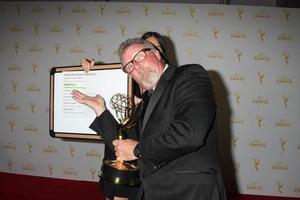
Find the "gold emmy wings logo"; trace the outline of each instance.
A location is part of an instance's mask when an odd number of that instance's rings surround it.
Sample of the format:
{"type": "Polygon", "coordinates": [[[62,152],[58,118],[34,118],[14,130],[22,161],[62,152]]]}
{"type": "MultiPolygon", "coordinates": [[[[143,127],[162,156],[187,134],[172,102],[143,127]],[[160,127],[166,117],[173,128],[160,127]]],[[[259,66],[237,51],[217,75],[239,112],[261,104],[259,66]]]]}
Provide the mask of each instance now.
{"type": "Polygon", "coordinates": [[[56,4],[57,11],[58,15],[61,15],[62,13],[63,5],[61,4],[56,4]]]}
{"type": "Polygon", "coordinates": [[[241,95],[240,93],[234,93],[234,95],[235,101],[237,105],[240,105],[241,95]]]}
{"type": "Polygon", "coordinates": [[[122,37],[125,37],[126,33],[126,31],[127,27],[124,25],[120,24],[119,28],[120,28],[121,33],[122,37]]]}
{"type": "Polygon", "coordinates": [[[212,34],[213,34],[213,38],[217,40],[219,36],[220,31],[219,28],[214,26],[214,27],[211,28],[212,34]]]}
{"type": "Polygon", "coordinates": [[[256,117],[257,126],[260,128],[262,127],[263,117],[258,115],[256,117]]]}
{"type": "Polygon", "coordinates": [[[283,96],[282,94],[282,99],[284,107],[287,108],[288,106],[289,97],[288,96],[284,94],[283,96]]]}
{"type": "Polygon", "coordinates": [[[172,27],[168,26],[165,26],[165,30],[168,37],[170,37],[172,31],[172,27]]]}
{"type": "Polygon", "coordinates": [[[50,163],[48,163],[48,171],[51,176],[53,175],[54,166],[50,163]]]}
{"type": "Polygon", "coordinates": [[[9,120],[8,124],[9,122],[10,131],[13,132],[14,132],[16,124],[14,120],[9,120]]]}
{"type": "Polygon", "coordinates": [[[260,29],[258,31],[260,41],[263,42],[265,41],[265,31],[260,29]]]}
{"type": "Polygon", "coordinates": [[[289,62],[290,54],[287,52],[283,52],[282,57],[283,55],[283,60],[285,64],[289,64],[289,62]]]}
{"type": "Polygon", "coordinates": [[[33,26],[33,31],[37,36],[39,34],[40,24],[36,23],[34,23],[33,26]]]}
{"type": "Polygon", "coordinates": [[[94,180],[95,180],[97,170],[94,168],[89,168],[89,171],[91,175],[93,181],[94,180]]]}
{"type": "Polygon", "coordinates": [[[144,13],[145,16],[148,16],[149,14],[150,8],[151,7],[147,5],[143,5],[144,13]]]}
{"type": "Polygon", "coordinates": [[[259,169],[261,165],[261,160],[259,159],[253,158],[252,161],[254,165],[256,171],[259,171],[259,169]]]}
{"type": "Polygon", "coordinates": [[[102,55],[103,47],[102,45],[98,44],[96,45],[97,53],[100,57],[102,55]]]}
{"type": "Polygon", "coordinates": [[[33,115],[36,111],[36,103],[32,102],[30,102],[30,110],[33,115]]]}
{"type": "Polygon", "coordinates": [[[238,140],[239,142],[239,137],[233,137],[232,142],[233,147],[236,148],[237,146],[238,140]]]}
{"type": "Polygon", "coordinates": [[[32,70],[33,74],[36,74],[37,72],[38,65],[34,62],[32,62],[32,70]]]}
{"type": "Polygon", "coordinates": [[[12,160],[8,160],[7,162],[8,166],[8,171],[12,171],[13,163],[13,161],[12,160]]]}
{"type": "Polygon", "coordinates": [[[21,14],[22,6],[18,3],[16,3],[17,14],[20,16],[21,14]]]}
{"type": "Polygon", "coordinates": [[[264,76],[265,78],[264,72],[257,72],[258,80],[259,78],[259,82],[262,86],[263,82],[264,76]]]}
{"type": "Polygon", "coordinates": [[[60,43],[55,42],[54,44],[54,48],[56,55],[59,55],[59,51],[61,47],[60,43]]]}
{"type": "Polygon", "coordinates": [[[16,41],[15,40],[14,45],[15,53],[18,54],[19,54],[19,52],[20,44],[16,41]]]}
{"type": "Polygon", "coordinates": [[[76,24],[75,27],[76,32],[77,36],[79,36],[82,28],[82,25],[78,24],[76,24]]]}
{"type": "Polygon", "coordinates": [[[276,188],[279,193],[282,194],[284,186],[284,183],[280,181],[277,181],[276,184],[276,188]]]}
{"type": "Polygon", "coordinates": [[[239,49],[236,49],[235,51],[236,57],[238,61],[239,64],[241,61],[241,56],[243,55],[243,51],[239,49]]]}
{"type": "Polygon", "coordinates": [[[27,142],[28,153],[29,151],[30,155],[32,152],[33,144],[31,142],[27,142]]]}
{"type": "Polygon", "coordinates": [[[285,10],[287,9],[283,10],[283,15],[285,22],[289,22],[290,20],[291,11],[289,10],[285,10]]]}
{"type": "Polygon", "coordinates": [[[103,4],[99,4],[99,8],[98,6],[99,10],[99,14],[100,16],[104,16],[105,5],[103,4]]]}
{"type": "Polygon", "coordinates": [[[287,139],[280,137],[279,140],[280,146],[283,153],[287,147],[287,139]]]}
{"type": "Polygon", "coordinates": [[[195,17],[196,9],[195,7],[190,7],[188,8],[191,16],[193,19],[195,17]]]}
{"type": "Polygon", "coordinates": [[[237,9],[236,7],[237,14],[240,20],[242,20],[243,19],[244,9],[239,7],[237,9]]]}
{"type": "Polygon", "coordinates": [[[16,93],[17,88],[17,84],[18,85],[16,81],[14,81],[10,84],[12,84],[12,89],[13,93],[16,93]]]}
{"type": "Polygon", "coordinates": [[[75,147],[71,145],[69,145],[69,151],[72,158],[74,157],[75,151],[75,147]]]}

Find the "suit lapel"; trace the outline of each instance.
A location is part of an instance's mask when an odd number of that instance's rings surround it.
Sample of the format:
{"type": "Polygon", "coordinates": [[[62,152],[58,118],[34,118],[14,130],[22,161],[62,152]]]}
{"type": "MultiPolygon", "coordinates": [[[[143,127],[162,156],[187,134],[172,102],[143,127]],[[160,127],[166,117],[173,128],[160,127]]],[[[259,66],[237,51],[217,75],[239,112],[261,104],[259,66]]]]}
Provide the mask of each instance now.
{"type": "Polygon", "coordinates": [[[172,77],[175,71],[176,67],[169,66],[163,74],[160,79],[151,97],[147,107],[145,113],[142,126],[141,133],[143,133],[144,129],[155,106],[161,97],[168,84],[168,82],[172,77]]]}

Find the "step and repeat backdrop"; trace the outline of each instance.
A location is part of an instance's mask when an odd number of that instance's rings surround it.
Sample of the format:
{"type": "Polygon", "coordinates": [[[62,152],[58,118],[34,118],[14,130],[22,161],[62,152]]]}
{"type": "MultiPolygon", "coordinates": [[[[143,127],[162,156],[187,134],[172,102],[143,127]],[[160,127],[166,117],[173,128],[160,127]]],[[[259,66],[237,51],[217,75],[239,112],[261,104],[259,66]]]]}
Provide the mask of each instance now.
{"type": "Polygon", "coordinates": [[[147,31],[156,31],[168,37],[168,53],[173,64],[199,63],[208,70],[214,84],[218,109],[218,122],[220,158],[228,192],[236,191],[247,194],[300,197],[300,86],[299,82],[300,70],[300,27],[300,9],[196,4],[129,3],[91,2],[86,3],[76,2],[10,2],[0,2],[0,68],[0,171],[3,172],[77,180],[99,181],[97,174],[101,166],[104,146],[101,141],[79,140],[52,138],[49,134],[49,81],[51,67],[78,65],[81,57],[91,57],[104,63],[115,63],[119,62],[116,52],[119,44],[127,38],[140,36],[147,31]]]}

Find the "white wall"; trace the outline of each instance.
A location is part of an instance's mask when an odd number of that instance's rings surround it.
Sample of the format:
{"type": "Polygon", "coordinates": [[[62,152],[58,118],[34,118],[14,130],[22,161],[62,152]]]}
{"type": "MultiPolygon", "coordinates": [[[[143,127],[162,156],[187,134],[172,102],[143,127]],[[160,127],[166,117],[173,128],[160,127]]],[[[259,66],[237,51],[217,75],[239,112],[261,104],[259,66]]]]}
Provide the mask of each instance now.
{"type": "Polygon", "coordinates": [[[140,36],[147,30],[158,31],[172,40],[175,57],[172,62],[185,63],[200,63],[209,71],[215,87],[218,106],[219,138],[220,154],[228,191],[232,191],[238,188],[240,193],[300,197],[300,147],[299,122],[300,116],[299,69],[298,64],[300,60],[299,27],[300,9],[273,8],[269,7],[207,5],[199,4],[121,3],[90,2],[86,3],[73,2],[0,2],[0,64],[1,68],[0,81],[0,171],[40,176],[97,181],[97,172],[100,168],[103,155],[103,144],[95,142],[64,140],[49,137],[49,71],[53,66],[78,65],[80,58],[88,56],[107,63],[118,62],[116,51],[119,44],[126,38],[140,36]]]}

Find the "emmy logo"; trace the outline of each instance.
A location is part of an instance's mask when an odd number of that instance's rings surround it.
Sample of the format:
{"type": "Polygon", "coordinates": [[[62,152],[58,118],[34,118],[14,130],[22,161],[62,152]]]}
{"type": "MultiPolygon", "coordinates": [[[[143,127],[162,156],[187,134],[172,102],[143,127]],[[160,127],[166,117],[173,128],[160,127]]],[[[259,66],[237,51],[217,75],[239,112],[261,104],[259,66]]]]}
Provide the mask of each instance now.
{"type": "Polygon", "coordinates": [[[99,44],[97,44],[96,47],[98,55],[101,56],[102,54],[103,46],[99,44]]]}
{"type": "Polygon", "coordinates": [[[260,161],[260,160],[255,158],[251,161],[253,161],[255,169],[257,172],[259,170],[259,166],[261,162],[260,161]]]}
{"type": "Polygon", "coordinates": [[[289,22],[289,18],[291,14],[289,10],[284,10],[283,12],[285,21],[288,22],[289,22]]]}
{"type": "Polygon", "coordinates": [[[74,157],[75,147],[71,145],[69,145],[69,151],[72,158],[74,157]]]}
{"type": "Polygon", "coordinates": [[[235,93],[234,96],[235,96],[235,100],[238,106],[240,103],[241,95],[239,93],[235,93]]]}
{"type": "Polygon", "coordinates": [[[290,54],[286,52],[284,52],[283,55],[283,59],[286,64],[289,64],[289,61],[288,60],[290,56],[290,54]]]}
{"type": "Polygon", "coordinates": [[[283,189],[284,183],[283,183],[279,181],[276,183],[276,184],[278,192],[281,194],[283,191],[283,189]]]}
{"type": "Polygon", "coordinates": [[[12,89],[13,93],[16,93],[17,83],[18,82],[14,81],[12,83],[12,89]]]}
{"type": "Polygon", "coordinates": [[[242,50],[238,49],[236,49],[235,51],[239,64],[241,61],[241,57],[243,53],[242,50]]]}
{"type": "Polygon", "coordinates": [[[50,175],[53,175],[53,171],[54,167],[50,162],[48,165],[48,171],[50,175]]]}
{"type": "Polygon", "coordinates": [[[285,107],[286,108],[287,108],[289,99],[290,98],[286,95],[282,95],[283,103],[285,107]]]}
{"type": "Polygon", "coordinates": [[[38,23],[35,23],[33,24],[34,32],[37,36],[38,35],[40,26],[38,23]]]}
{"type": "Polygon", "coordinates": [[[284,152],[287,146],[287,140],[284,138],[279,138],[279,141],[281,145],[282,152],[284,152]]]}
{"type": "Polygon", "coordinates": [[[27,145],[29,153],[32,153],[33,144],[29,142],[27,142],[27,145]]]}
{"type": "Polygon", "coordinates": [[[104,11],[105,7],[103,4],[100,4],[99,7],[99,12],[102,17],[104,15],[104,11]]]}
{"type": "Polygon", "coordinates": [[[54,43],[54,46],[56,55],[59,55],[59,51],[61,46],[60,45],[59,43],[54,43]]]}
{"type": "Polygon", "coordinates": [[[189,59],[190,59],[191,61],[192,57],[193,52],[191,48],[187,48],[187,54],[189,59]]]}
{"type": "Polygon", "coordinates": [[[258,115],[256,117],[257,124],[260,129],[262,127],[263,117],[262,117],[258,115]]]}
{"type": "Polygon", "coordinates": [[[12,171],[13,161],[9,160],[7,161],[8,165],[8,170],[11,171],[12,171]]]}
{"type": "Polygon", "coordinates": [[[36,103],[30,102],[30,109],[32,114],[34,114],[36,109],[36,103]]]}
{"type": "Polygon", "coordinates": [[[92,168],[89,168],[89,171],[91,175],[93,181],[95,179],[96,169],[92,168]]]}
{"type": "Polygon", "coordinates": [[[257,72],[257,73],[259,80],[259,81],[262,86],[263,82],[264,74],[263,72],[257,72]]]}
{"type": "Polygon", "coordinates": [[[218,39],[218,36],[219,32],[220,32],[218,27],[212,27],[212,29],[213,35],[215,39],[218,39]]]}
{"type": "Polygon", "coordinates": [[[77,35],[78,37],[80,34],[80,33],[82,26],[78,24],[76,24],[75,27],[77,35]]]}
{"type": "Polygon", "coordinates": [[[264,39],[265,35],[265,31],[262,30],[258,30],[259,36],[261,42],[264,42],[265,38],[264,39]]]}
{"type": "Polygon", "coordinates": [[[237,147],[237,143],[239,139],[238,137],[234,137],[232,140],[233,147],[236,148],[237,147]]]}
{"type": "Polygon", "coordinates": [[[146,5],[143,6],[145,16],[148,16],[149,14],[150,7],[146,5]]]}
{"type": "Polygon", "coordinates": [[[22,7],[18,2],[16,5],[18,15],[20,16],[22,7]]]}
{"type": "Polygon", "coordinates": [[[238,14],[240,20],[242,20],[242,16],[244,12],[244,9],[238,7],[236,10],[237,10],[238,14]]]}
{"type": "Polygon", "coordinates": [[[57,9],[58,15],[61,15],[63,6],[61,4],[57,4],[57,9]]]}
{"type": "Polygon", "coordinates": [[[14,44],[14,48],[17,55],[19,53],[19,49],[20,45],[19,43],[15,41],[14,44]]]}
{"type": "Polygon", "coordinates": [[[167,33],[167,36],[170,37],[170,33],[172,32],[172,27],[168,26],[166,26],[165,29],[167,33]]]}
{"type": "Polygon", "coordinates": [[[32,70],[33,74],[36,74],[36,69],[37,71],[38,65],[36,63],[32,62],[32,70]]]}
{"type": "Polygon", "coordinates": [[[196,10],[194,7],[189,7],[190,14],[192,18],[194,18],[196,10]]]}
{"type": "Polygon", "coordinates": [[[14,132],[14,128],[16,124],[15,125],[15,121],[11,120],[9,121],[10,131],[13,132],[14,132]]]}
{"type": "MultiPolygon", "coordinates": [[[[129,130],[133,127],[139,118],[142,110],[143,104],[142,100],[133,111],[133,102],[132,98],[128,97],[125,95],[119,93],[112,96],[110,103],[111,108],[115,111],[116,117],[120,123],[120,126],[118,130],[117,137],[118,139],[122,140],[127,138],[127,134],[129,130]]],[[[99,176],[115,184],[126,185],[137,185],[139,182],[139,170],[138,166],[134,163],[130,162],[115,160],[104,160],[103,164],[99,173],[99,176]]]]}
{"type": "Polygon", "coordinates": [[[127,28],[125,25],[120,24],[120,28],[122,36],[124,37],[125,36],[125,32],[127,28]]]}

